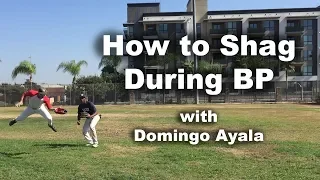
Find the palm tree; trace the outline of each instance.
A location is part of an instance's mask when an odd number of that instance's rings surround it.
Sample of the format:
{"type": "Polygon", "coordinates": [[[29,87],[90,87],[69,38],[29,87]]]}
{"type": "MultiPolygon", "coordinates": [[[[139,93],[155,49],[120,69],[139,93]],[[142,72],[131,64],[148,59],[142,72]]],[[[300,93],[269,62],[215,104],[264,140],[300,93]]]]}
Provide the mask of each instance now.
{"type": "Polygon", "coordinates": [[[192,60],[186,60],[185,62],[184,60],[182,67],[183,65],[184,71],[184,72],[188,74],[193,73],[194,69],[194,61],[192,60]]]}
{"type": "Polygon", "coordinates": [[[72,61],[64,62],[60,63],[57,69],[58,72],[62,68],[64,73],[68,72],[69,74],[73,76],[72,84],[74,84],[76,80],[77,77],[79,76],[81,69],[82,66],[88,66],[88,64],[85,60],[81,60],[78,62],[74,61],[76,60],[70,60],[72,61]]]}
{"type": "Polygon", "coordinates": [[[30,61],[26,60],[22,61],[21,61],[19,65],[14,68],[12,72],[12,78],[14,79],[20,74],[28,75],[29,77],[30,82],[31,86],[30,89],[32,89],[32,78],[33,74],[36,74],[36,65],[31,63],[30,61]]]}
{"type": "Polygon", "coordinates": [[[281,70],[284,70],[286,74],[286,99],[287,101],[288,91],[288,74],[290,73],[294,73],[295,71],[295,66],[292,65],[292,61],[288,62],[282,62],[281,65],[281,70]]]}
{"type": "Polygon", "coordinates": [[[57,69],[58,72],[61,69],[63,69],[63,72],[66,73],[66,72],[73,76],[72,85],[72,90],[74,93],[74,88],[76,80],[76,79],[80,74],[80,73],[82,66],[88,66],[88,64],[85,60],[81,60],[78,62],[74,61],[76,60],[70,60],[72,61],[64,62],[60,63],[57,69]]]}

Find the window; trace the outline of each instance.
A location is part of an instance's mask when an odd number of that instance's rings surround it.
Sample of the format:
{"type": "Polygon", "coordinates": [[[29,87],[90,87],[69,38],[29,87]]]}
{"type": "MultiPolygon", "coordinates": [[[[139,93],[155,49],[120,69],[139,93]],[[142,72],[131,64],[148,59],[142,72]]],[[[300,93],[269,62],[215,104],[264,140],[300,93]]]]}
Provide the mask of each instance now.
{"type": "Polygon", "coordinates": [[[197,39],[201,39],[201,23],[197,23],[196,25],[197,39]]]}
{"type": "Polygon", "coordinates": [[[294,22],[288,22],[287,25],[289,27],[295,27],[295,26],[294,22]]]}
{"type": "Polygon", "coordinates": [[[311,30],[312,28],[312,20],[303,20],[302,22],[302,26],[306,29],[311,30]]]}
{"type": "Polygon", "coordinates": [[[303,75],[306,76],[312,76],[312,66],[303,66],[303,75]]]}
{"type": "Polygon", "coordinates": [[[214,48],[220,48],[222,46],[221,41],[220,39],[212,39],[212,44],[214,48]]]}
{"type": "Polygon", "coordinates": [[[304,45],[304,46],[308,45],[312,45],[312,36],[310,35],[305,36],[303,37],[304,45]]]}
{"type": "Polygon", "coordinates": [[[176,32],[179,33],[185,32],[184,31],[184,24],[176,24],[176,32]]]}
{"type": "Polygon", "coordinates": [[[134,35],[133,34],[133,28],[134,27],[130,26],[128,28],[129,32],[128,30],[130,36],[134,35]]]}
{"type": "Polygon", "coordinates": [[[306,61],[312,61],[312,51],[308,50],[304,51],[303,52],[303,60],[306,61]]]}
{"type": "Polygon", "coordinates": [[[221,29],[221,25],[219,24],[213,24],[213,27],[211,27],[215,30],[220,30],[221,29]]]}
{"type": "Polygon", "coordinates": [[[264,21],[263,24],[265,30],[268,31],[274,31],[274,25],[275,27],[274,22],[275,21],[264,21]]]}
{"type": "Polygon", "coordinates": [[[264,39],[267,40],[274,40],[276,38],[273,36],[265,36],[264,39]]]}
{"type": "Polygon", "coordinates": [[[235,22],[227,22],[227,27],[228,33],[233,33],[237,31],[237,23],[235,22]]]}
{"type": "Polygon", "coordinates": [[[255,30],[258,26],[257,23],[250,23],[249,26],[249,28],[255,28],[255,30]]]}
{"type": "Polygon", "coordinates": [[[168,24],[159,24],[159,32],[162,33],[168,33],[168,24]]]}

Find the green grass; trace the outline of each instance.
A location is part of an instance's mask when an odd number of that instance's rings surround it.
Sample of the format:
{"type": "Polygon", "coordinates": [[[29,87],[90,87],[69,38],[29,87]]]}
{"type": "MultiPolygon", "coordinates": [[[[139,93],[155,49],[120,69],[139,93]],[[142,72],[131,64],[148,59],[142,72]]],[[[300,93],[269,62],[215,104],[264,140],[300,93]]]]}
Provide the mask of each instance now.
{"type": "MultiPolygon", "coordinates": [[[[23,108],[1,108],[0,113],[5,115],[0,120],[0,179],[28,180],[73,179],[269,179],[320,179],[320,109],[316,106],[284,104],[280,105],[220,105],[156,106],[99,106],[98,109],[104,116],[97,126],[100,144],[99,148],[84,147],[85,142],[81,133],[82,125],[77,127],[75,116],[61,116],[54,115],[54,123],[59,132],[53,133],[44,119],[34,116],[9,128],[8,121],[18,115],[23,108]],[[264,132],[265,142],[261,143],[228,145],[224,143],[212,141],[193,146],[188,143],[138,143],[133,141],[131,134],[136,127],[157,130],[167,130],[175,128],[183,130],[214,132],[221,128],[238,131],[250,128],[264,132]],[[218,115],[218,124],[183,124],[177,120],[178,112],[193,111],[197,109],[213,109],[218,115]]],[[[71,115],[75,113],[75,107],[67,107],[71,115]]]]}

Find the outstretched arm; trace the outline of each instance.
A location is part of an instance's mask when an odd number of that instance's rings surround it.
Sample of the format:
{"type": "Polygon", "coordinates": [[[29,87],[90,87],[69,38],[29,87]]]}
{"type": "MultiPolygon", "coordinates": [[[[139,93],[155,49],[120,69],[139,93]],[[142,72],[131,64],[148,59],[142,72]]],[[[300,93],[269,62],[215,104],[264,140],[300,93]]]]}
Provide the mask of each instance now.
{"type": "Polygon", "coordinates": [[[21,97],[20,102],[20,104],[23,104],[25,97],[30,97],[35,95],[39,92],[33,90],[29,90],[29,91],[24,92],[21,97]]]}

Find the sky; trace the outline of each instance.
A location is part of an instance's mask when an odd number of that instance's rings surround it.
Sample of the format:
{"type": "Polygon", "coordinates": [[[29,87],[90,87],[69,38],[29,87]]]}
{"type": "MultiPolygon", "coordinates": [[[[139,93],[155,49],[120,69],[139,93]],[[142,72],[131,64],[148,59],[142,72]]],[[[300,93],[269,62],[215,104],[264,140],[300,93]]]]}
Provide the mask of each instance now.
{"type": "MultiPolygon", "coordinates": [[[[126,3],[138,3],[161,2],[160,8],[162,12],[186,11],[187,0],[94,0],[90,1],[86,0],[56,0],[52,1],[34,0],[0,0],[0,58],[2,61],[0,64],[0,83],[23,83],[28,76],[23,75],[19,75],[14,81],[11,77],[12,70],[23,60],[28,60],[31,55],[31,61],[37,65],[37,72],[34,76],[34,81],[38,83],[61,84],[70,84],[72,80],[71,76],[60,71],[56,72],[58,65],[64,61],[77,60],[85,60],[89,63],[88,67],[84,67],[81,72],[81,75],[100,75],[98,64],[101,58],[101,54],[98,54],[94,47],[95,40],[100,33],[106,30],[117,30],[122,31],[123,27],[122,25],[126,20],[126,3]]],[[[315,7],[320,5],[318,0],[229,0],[224,1],[214,0],[208,0],[208,10],[262,9],[279,8],[292,8],[315,7]]]]}

